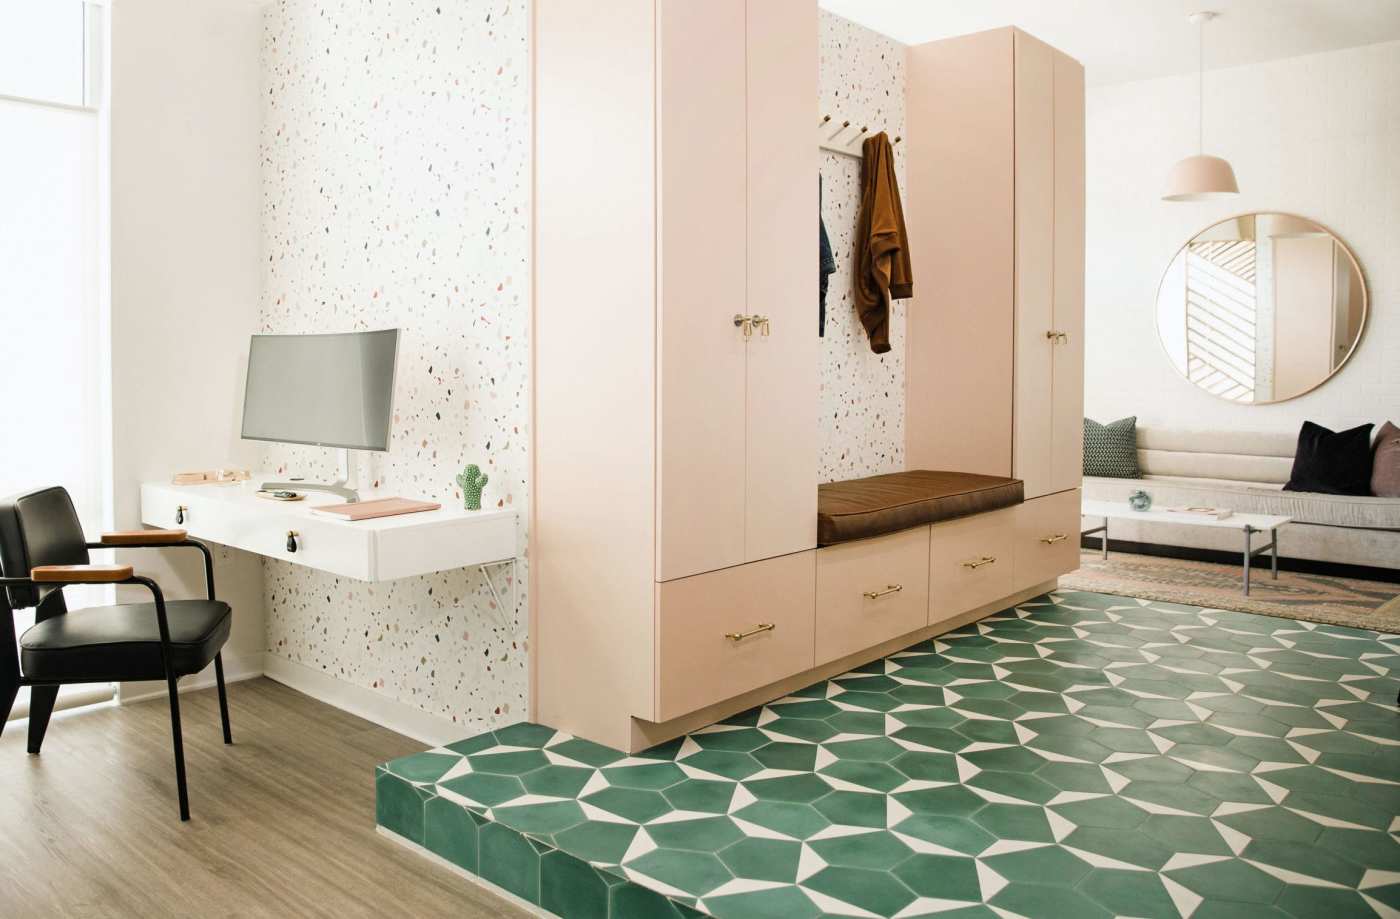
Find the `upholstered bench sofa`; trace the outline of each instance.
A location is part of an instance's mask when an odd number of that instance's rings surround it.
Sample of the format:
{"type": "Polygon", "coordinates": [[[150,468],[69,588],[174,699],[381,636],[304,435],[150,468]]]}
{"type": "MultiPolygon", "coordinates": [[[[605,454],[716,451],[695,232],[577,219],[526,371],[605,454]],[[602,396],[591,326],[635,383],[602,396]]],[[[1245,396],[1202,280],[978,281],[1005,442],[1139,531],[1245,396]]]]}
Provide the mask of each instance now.
{"type": "MultiPolygon", "coordinates": [[[[1252,432],[1189,430],[1139,427],[1137,437],[1140,478],[1084,477],[1084,498],[1123,502],[1139,488],[1151,495],[1154,506],[1203,505],[1230,508],[1236,512],[1287,515],[1294,521],[1279,532],[1281,557],[1354,565],[1400,569],[1400,498],[1345,496],[1281,490],[1292,468],[1297,435],[1252,432]]],[[[1192,526],[1114,520],[1113,539],[1139,543],[1238,552],[1238,533],[1192,526]]]]}

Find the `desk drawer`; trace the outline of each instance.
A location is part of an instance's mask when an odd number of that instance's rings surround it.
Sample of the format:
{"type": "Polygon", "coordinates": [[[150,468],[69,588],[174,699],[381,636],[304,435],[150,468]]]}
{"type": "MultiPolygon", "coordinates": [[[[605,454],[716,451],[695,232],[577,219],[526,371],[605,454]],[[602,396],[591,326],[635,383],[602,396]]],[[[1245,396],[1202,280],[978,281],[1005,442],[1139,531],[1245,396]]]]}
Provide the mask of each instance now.
{"type": "Polygon", "coordinates": [[[1030,500],[1014,508],[1016,535],[1014,566],[1015,576],[1014,590],[1019,591],[1058,577],[1079,567],[1080,560],[1081,492],[1075,489],[1030,500]]]}
{"type": "Polygon", "coordinates": [[[813,638],[815,603],[815,551],[808,551],[657,584],[656,721],[667,721],[813,667],[813,638]]]}
{"type": "Polygon", "coordinates": [[[372,579],[374,533],[367,529],[358,529],[340,521],[310,516],[300,503],[281,504],[260,499],[255,507],[217,494],[204,494],[202,490],[216,486],[194,486],[187,490],[142,488],[142,521],[148,525],[185,528],[191,537],[363,580],[372,579]],[[295,551],[288,551],[288,533],[295,533],[295,551]]]}
{"type": "Polygon", "coordinates": [[[933,525],[930,529],[929,624],[933,625],[1013,593],[1013,555],[1015,538],[1014,507],[933,525]]]}
{"type": "Polygon", "coordinates": [[[358,530],[337,521],[290,514],[265,517],[261,515],[229,521],[229,539],[216,540],[265,556],[362,580],[372,580],[373,533],[365,530],[358,530]],[[289,534],[294,534],[295,552],[288,549],[289,534]]]}
{"type": "Polygon", "coordinates": [[[928,619],[929,531],[928,525],[888,535],[831,546],[817,551],[817,598],[815,660],[819,665],[924,627],[928,619]]]}

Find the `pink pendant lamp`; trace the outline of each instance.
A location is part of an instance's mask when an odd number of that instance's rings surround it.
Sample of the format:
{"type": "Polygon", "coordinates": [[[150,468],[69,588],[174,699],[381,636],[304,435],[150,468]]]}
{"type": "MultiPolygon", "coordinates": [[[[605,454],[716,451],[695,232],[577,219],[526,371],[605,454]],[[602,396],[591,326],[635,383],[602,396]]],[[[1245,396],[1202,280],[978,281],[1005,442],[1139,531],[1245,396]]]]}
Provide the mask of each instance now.
{"type": "Polygon", "coordinates": [[[1168,201],[1193,201],[1206,200],[1238,194],[1239,190],[1234,172],[1229,162],[1222,158],[1203,154],[1204,63],[1203,42],[1204,25],[1218,14],[1208,11],[1201,11],[1191,14],[1189,21],[1198,26],[1199,65],[1198,70],[1198,154],[1181,160],[1173,166],[1169,173],[1162,199],[1168,201]]]}

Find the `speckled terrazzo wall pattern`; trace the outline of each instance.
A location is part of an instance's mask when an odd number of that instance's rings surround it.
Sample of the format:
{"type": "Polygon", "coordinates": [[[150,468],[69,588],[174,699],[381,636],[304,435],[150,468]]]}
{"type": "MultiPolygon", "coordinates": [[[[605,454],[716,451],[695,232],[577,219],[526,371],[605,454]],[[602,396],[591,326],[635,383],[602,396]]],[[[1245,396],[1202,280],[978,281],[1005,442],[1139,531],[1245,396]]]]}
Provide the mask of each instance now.
{"type": "MultiPolygon", "coordinates": [[[[359,477],[395,493],[456,503],[462,499],[452,477],[467,462],[478,462],[490,476],[483,503],[525,510],[528,491],[528,16],[524,0],[283,0],[267,7],[264,26],[263,222],[265,259],[259,326],[266,332],[322,332],[398,326],[402,331],[391,449],[362,462],[359,477]]],[[[269,560],[266,570],[268,652],[446,718],[485,728],[526,715],[524,566],[515,610],[495,611],[484,579],[473,569],[372,585],[269,560]]],[[[334,471],[331,451],[271,445],[263,456],[265,468],[330,478],[334,471]]]]}
{"type": "MultiPolygon", "coordinates": [[[[822,343],[820,372],[821,442],[819,481],[828,481],[902,470],[904,466],[904,312],[910,301],[896,302],[890,324],[891,352],[875,356],[855,312],[851,293],[855,227],[859,211],[861,162],[858,158],[824,152],[820,160],[823,179],[823,215],[838,264],[828,292],[826,335],[822,343]]],[[[904,133],[904,45],[822,10],[820,14],[820,93],[822,114],[830,114],[834,121],[851,120],[854,125],[868,125],[872,132],[884,129],[892,139],[904,133]]],[[[897,176],[902,186],[905,180],[903,145],[895,146],[897,176]]],[[[916,292],[920,281],[919,266],[914,265],[916,292]]]]}

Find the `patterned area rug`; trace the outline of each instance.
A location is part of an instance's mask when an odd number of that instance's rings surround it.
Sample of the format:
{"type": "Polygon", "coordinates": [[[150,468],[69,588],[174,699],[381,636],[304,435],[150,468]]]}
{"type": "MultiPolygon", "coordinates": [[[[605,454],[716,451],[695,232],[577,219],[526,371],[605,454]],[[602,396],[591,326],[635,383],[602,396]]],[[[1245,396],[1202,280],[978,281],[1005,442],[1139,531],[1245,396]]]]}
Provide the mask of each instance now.
{"type": "Polygon", "coordinates": [[[377,821],[382,831],[564,919],[798,919],[917,916],[1056,919],[1400,916],[1400,717],[1396,710],[1400,638],[1324,625],[1089,593],[1057,591],[632,757],[538,724],[518,724],[384,764],[377,769],[377,821]]]}
{"type": "Polygon", "coordinates": [[[1282,571],[1276,581],[1271,578],[1266,563],[1252,572],[1250,597],[1242,594],[1242,566],[1111,552],[1106,562],[1096,550],[1082,552],[1082,567],[1059,581],[1063,588],[1193,605],[1211,609],[1225,609],[1400,634],[1400,590],[1400,585],[1347,578],[1282,571]]]}

